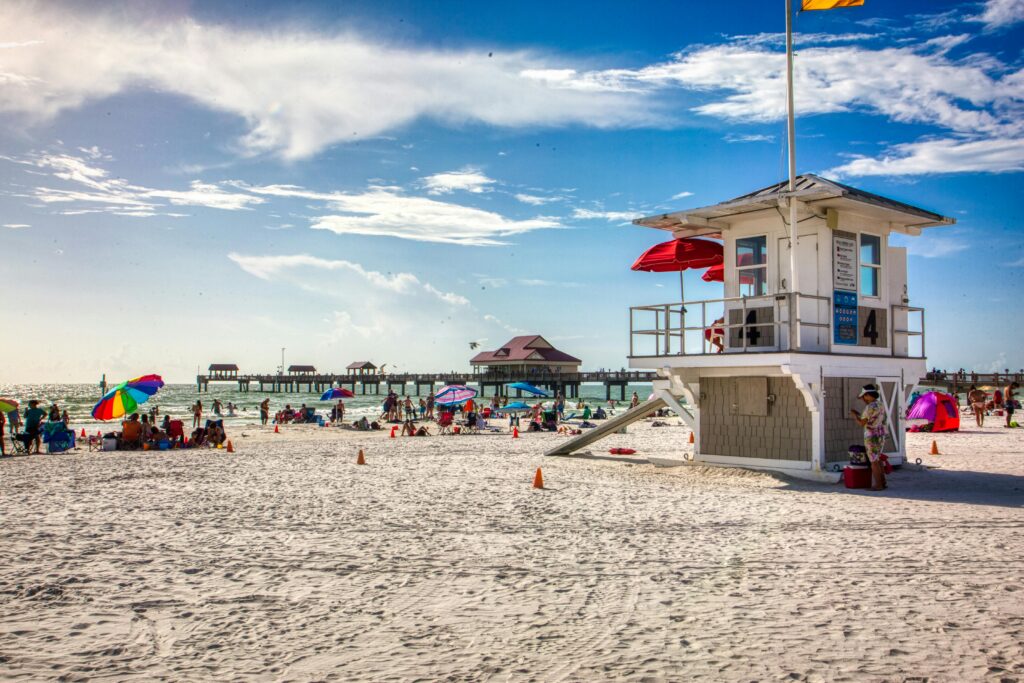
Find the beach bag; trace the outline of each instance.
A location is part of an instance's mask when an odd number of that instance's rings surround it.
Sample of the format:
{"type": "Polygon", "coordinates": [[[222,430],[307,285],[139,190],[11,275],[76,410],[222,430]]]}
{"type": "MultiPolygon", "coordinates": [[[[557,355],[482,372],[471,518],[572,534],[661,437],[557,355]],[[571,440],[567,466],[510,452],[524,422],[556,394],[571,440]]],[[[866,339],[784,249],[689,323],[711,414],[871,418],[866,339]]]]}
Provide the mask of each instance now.
{"type": "Polygon", "coordinates": [[[102,451],[113,451],[117,450],[117,439],[113,437],[104,437],[102,441],[102,451]]]}

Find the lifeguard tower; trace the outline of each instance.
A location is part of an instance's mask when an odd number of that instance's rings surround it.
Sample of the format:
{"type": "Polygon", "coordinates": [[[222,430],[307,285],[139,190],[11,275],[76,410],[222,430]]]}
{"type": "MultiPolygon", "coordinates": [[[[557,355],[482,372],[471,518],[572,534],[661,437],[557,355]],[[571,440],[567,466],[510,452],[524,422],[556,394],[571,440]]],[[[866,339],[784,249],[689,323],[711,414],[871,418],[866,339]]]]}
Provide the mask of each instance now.
{"type": "Polygon", "coordinates": [[[636,219],[635,224],[669,232],[676,239],[698,238],[722,240],[724,297],[631,307],[629,367],[656,370],[655,395],[681,415],[694,431],[694,461],[775,470],[817,480],[834,480],[850,446],[862,441],[861,429],[849,416],[849,410],[862,407],[855,397],[863,383],[878,383],[888,418],[887,454],[895,465],[905,461],[903,409],[911,391],[926,372],[924,310],[909,304],[906,248],[889,245],[892,233],[915,236],[926,228],[953,224],[951,218],[810,174],[798,176],[791,192],[786,181],[715,205],[636,219]],[[798,291],[791,287],[789,202],[796,202],[798,291]]]}

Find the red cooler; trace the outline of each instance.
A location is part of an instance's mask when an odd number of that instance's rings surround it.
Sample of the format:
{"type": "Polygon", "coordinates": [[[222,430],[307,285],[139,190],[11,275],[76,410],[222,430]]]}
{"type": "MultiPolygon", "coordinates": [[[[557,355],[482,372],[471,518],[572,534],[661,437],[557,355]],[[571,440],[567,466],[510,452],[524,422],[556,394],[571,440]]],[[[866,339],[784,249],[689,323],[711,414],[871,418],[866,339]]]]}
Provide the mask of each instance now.
{"type": "Polygon", "coordinates": [[[871,471],[869,466],[859,465],[849,465],[844,468],[844,481],[846,488],[856,489],[857,488],[871,488],[871,471]]]}

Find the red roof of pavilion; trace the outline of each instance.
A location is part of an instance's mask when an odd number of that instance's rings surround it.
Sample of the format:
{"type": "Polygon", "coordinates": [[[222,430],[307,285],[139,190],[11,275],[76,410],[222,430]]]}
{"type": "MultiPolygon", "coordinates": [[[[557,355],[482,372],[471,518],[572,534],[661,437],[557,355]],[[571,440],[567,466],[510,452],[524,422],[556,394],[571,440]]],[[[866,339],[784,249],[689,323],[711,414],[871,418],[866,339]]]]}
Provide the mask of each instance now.
{"type": "Polygon", "coordinates": [[[518,361],[559,362],[580,364],[581,360],[564,352],[555,349],[540,335],[516,336],[500,348],[494,351],[486,351],[479,353],[471,359],[470,363],[478,363],[518,361]]]}

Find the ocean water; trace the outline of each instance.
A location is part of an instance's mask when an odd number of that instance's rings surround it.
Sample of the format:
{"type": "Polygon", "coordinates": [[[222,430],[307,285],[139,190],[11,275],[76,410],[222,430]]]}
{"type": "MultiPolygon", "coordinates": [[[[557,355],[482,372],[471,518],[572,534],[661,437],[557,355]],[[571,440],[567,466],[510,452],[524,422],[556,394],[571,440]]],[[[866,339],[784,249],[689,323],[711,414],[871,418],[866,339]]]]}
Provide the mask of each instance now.
{"type": "MultiPolygon", "coordinates": [[[[147,412],[154,406],[158,406],[161,419],[166,414],[186,420],[186,426],[190,424],[192,406],[197,399],[203,401],[204,417],[212,417],[212,406],[214,399],[219,399],[225,405],[224,416],[226,425],[240,425],[259,422],[258,404],[265,398],[270,398],[271,416],[287,404],[297,408],[304,404],[317,410],[319,414],[327,415],[335,402],[320,402],[320,395],[306,392],[281,393],[239,392],[233,384],[211,384],[208,392],[199,393],[194,384],[176,384],[165,386],[139,408],[147,412]],[[236,417],[227,416],[226,408],[229,401],[237,406],[236,417]]],[[[6,385],[0,384],[0,397],[13,398],[20,403],[22,413],[29,399],[38,399],[42,408],[47,408],[53,403],[69,412],[71,424],[76,430],[84,428],[90,431],[113,423],[101,423],[92,418],[91,411],[101,395],[97,384],[48,384],[6,385]]],[[[384,395],[358,394],[355,398],[345,399],[346,420],[364,415],[375,417],[379,415],[384,395]]],[[[605,387],[599,384],[581,386],[581,399],[590,405],[592,409],[605,404],[605,387]]],[[[635,390],[643,400],[651,394],[651,384],[638,384],[627,387],[626,402],[635,390]]],[[[571,412],[577,399],[567,399],[567,412],[571,412]]],[[[410,384],[405,387],[415,402],[414,385],[410,384]]],[[[612,387],[612,397],[617,400],[619,395],[618,387],[612,387]]],[[[489,402],[490,396],[483,399],[489,402]]]]}

